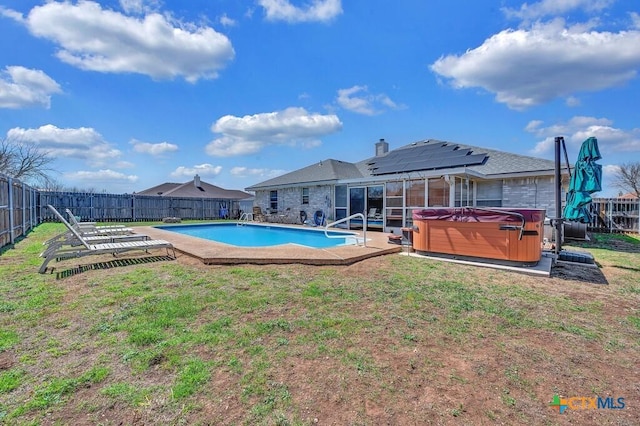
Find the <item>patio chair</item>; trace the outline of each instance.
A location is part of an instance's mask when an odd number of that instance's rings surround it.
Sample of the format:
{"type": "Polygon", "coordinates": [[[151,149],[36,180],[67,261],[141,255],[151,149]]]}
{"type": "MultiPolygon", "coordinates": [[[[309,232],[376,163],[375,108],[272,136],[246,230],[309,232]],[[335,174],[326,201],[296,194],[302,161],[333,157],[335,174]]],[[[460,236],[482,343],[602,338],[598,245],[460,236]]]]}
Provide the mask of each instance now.
{"type": "Polygon", "coordinates": [[[267,208],[265,218],[267,222],[274,222],[272,223],[278,222],[279,216],[277,210],[271,209],[272,208],[267,208]]]}
{"type": "Polygon", "coordinates": [[[111,225],[97,226],[95,222],[80,222],[70,209],[65,209],[65,210],[69,218],[69,222],[73,225],[80,229],[84,231],[91,232],[96,232],[103,231],[106,233],[126,233],[131,231],[131,228],[128,228],[123,225],[111,225]]]}
{"type": "MultiPolygon", "coordinates": [[[[149,240],[149,236],[142,234],[134,234],[131,228],[126,228],[121,226],[112,230],[106,227],[97,231],[87,231],[83,228],[76,225],[72,225],[83,238],[85,242],[92,244],[121,242],[141,240],[149,240]]],[[[76,236],[76,235],[68,230],[59,234],[43,243],[47,247],[41,255],[41,257],[45,257],[49,252],[54,252],[64,246],[78,246],[84,244],[76,236]]],[[[54,207],[48,206],[51,210],[61,221],[65,219],[54,207]]],[[[68,208],[66,212],[70,213],[68,208]]]]}
{"type": "Polygon", "coordinates": [[[314,215],[314,226],[324,226],[325,224],[325,216],[323,211],[321,210],[317,210],[314,215]]]}
{"type": "Polygon", "coordinates": [[[63,245],[64,244],[55,245],[45,251],[39,255],[45,259],[39,269],[39,273],[44,273],[50,261],[55,259],[57,261],[66,259],[83,257],[90,255],[96,255],[109,254],[116,255],[126,252],[136,250],[147,251],[151,249],[165,248],[168,256],[173,251],[173,259],[176,258],[175,250],[172,244],[164,240],[151,240],[121,241],[97,243],[93,244],[75,228],[67,222],[59,212],[49,205],[48,206],[67,228],[76,239],[79,244],[75,246],[63,245]]]}
{"type": "Polygon", "coordinates": [[[367,219],[372,220],[382,219],[382,214],[378,213],[376,207],[371,207],[367,216],[367,219]]]}
{"type": "MultiPolygon", "coordinates": [[[[142,234],[117,234],[115,235],[107,235],[83,236],[83,241],[91,244],[114,243],[132,241],[139,241],[150,240],[149,236],[142,234]]],[[[78,246],[83,245],[82,241],[77,239],[73,234],[69,233],[70,234],[64,234],[64,236],[54,240],[50,240],[44,243],[47,246],[40,256],[45,258],[48,253],[57,251],[58,250],[65,246],[78,246]]]]}
{"type": "Polygon", "coordinates": [[[279,220],[281,223],[285,223],[289,224],[293,222],[291,214],[291,208],[289,207],[279,214],[279,220]]]}
{"type": "MultiPolygon", "coordinates": [[[[125,235],[133,234],[133,229],[120,225],[113,227],[96,227],[95,224],[87,226],[82,226],[83,223],[87,223],[92,224],[89,222],[78,222],[67,208],[67,212],[72,219],[78,225],[72,225],[82,236],[87,237],[101,236],[104,237],[108,236],[125,235]]],[[[65,231],[51,238],[43,243],[45,245],[50,245],[54,243],[60,243],[64,244],[65,241],[75,238],[73,234],[68,230],[65,231]]],[[[61,213],[56,210],[53,206],[48,205],[49,208],[59,220],[65,220],[61,213]]]]}

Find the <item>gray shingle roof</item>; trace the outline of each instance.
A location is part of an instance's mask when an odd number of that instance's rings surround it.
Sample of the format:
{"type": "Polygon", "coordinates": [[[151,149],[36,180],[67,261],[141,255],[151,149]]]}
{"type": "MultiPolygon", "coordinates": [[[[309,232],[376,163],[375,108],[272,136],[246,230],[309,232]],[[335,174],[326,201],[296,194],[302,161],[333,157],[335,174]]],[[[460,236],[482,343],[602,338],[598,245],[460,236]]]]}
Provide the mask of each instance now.
{"type": "Polygon", "coordinates": [[[196,187],[194,180],[182,184],[170,183],[165,183],[136,193],[139,195],[151,195],[169,197],[205,198],[233,200],[239,200],[251,197],[251,195],[242,191],[236,190],[229,190],[201,181],[200,182],[200,187],[196,187]]]}
{"type": "MultiPolygon", "coordinates": [[[[555,169],[555,161],[474,146],[437,140],[424,140],[403,146],[391,151],[408,150],[430,144],[436,145],[443,144],[453,145],[462,150],[466,149],[471,150],[471,154],[486,154],[488,158],[481,164],[468,166],[464,170],[469,170],[489,178],[507,174],[552,174],[555,169]]],[[[356,163],[350,163],[331,159],[325,160],[249,187],[245,190],[255,190],[265,188],[307,184],[313,182],[326,182],[340,180],[366,178],[373,176],[369,164],[377,157],[371,157],[356,163]]],[[[378,175],[378,177],[388,176],[392,178],[393,174],[387,175],[378,175]]],[[[448,169],[444,168],[438,170],[445,171],[448,169]]]]}
{"type": "MultiPolygon", "coordinates": [[[[530,156],[521,155],[469,145],[447,142],[456,145],[461,149],[470,149],[475,153],[484,153],[488,155],[488,159],[484,164],[466,167],[469,169],[488,176],[493,175],[516,173],[536,172],[543,171],[553,171],[555,168],[555,161],[543,159],[530,156]]],[[[422,142],[431,143],[440,143],[444,141],[429,140],[422,142]]]]}
{"type": "Polygon", "coordinates": [[[331,159],[327,159],[311,165],[249,187],[245,189],[250,191],[266,187],[289,186],[302,183],[319,182],[327,182],[345,179],[352,179],[365,177],[355,164],[347,162],[331,159]]]}

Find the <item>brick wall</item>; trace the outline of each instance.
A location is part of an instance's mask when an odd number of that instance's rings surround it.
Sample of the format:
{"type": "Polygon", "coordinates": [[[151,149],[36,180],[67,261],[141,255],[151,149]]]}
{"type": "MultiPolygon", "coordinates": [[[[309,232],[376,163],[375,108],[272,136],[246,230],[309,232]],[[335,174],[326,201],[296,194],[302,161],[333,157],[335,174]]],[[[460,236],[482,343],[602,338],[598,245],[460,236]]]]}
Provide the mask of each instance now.
{"type": "MultiPolygon", "coordinates": [[[[288,208],[290,208],[293,215],[299,218],[300,211],[303,210],[307,213],[307,218],[312,219],[317,210],[323,210],[329,221],[333,220],[333,205],[332,207],[333,197],[332,190],[333,186],[328,185],[322,186],[309,186],[309,204],[302,205],[302,187],[278,189],[278,211],[281,212],[288,208]]],[[[270,191],[256,191],[254,205],[261,207],[265,212],[270,206],[270,191]]]]}
{"type": "MultiPolygon", "coordinates": [[[[555,217],[555,186],[553,177],[539,177],[537,178],[509,179],[504,180],[503,187],[503,207],[521,207],[546,209],[546,217],[555,217]]],[[[561,197],[564,201],[564,191],[561,197]]]]}

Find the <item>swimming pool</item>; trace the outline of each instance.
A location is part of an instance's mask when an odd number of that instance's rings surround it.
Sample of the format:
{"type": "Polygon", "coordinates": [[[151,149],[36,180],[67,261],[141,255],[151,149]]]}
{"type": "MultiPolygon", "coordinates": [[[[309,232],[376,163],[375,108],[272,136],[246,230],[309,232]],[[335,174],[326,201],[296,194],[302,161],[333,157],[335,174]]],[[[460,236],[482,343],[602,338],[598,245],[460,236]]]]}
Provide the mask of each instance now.
{"type": "Polygon", "coordinates": [[[326,248],[354,244],[356,234],[347,232],[329,231],[329,235],[343,238],[326,238],[324,231],[300,228],[291,228],[287,227],[229,223],[209,224],[156,226],[156,228],[236,246],[245,247],[266,247],[287,244],[294,244],[316,248],[326,248]]]}

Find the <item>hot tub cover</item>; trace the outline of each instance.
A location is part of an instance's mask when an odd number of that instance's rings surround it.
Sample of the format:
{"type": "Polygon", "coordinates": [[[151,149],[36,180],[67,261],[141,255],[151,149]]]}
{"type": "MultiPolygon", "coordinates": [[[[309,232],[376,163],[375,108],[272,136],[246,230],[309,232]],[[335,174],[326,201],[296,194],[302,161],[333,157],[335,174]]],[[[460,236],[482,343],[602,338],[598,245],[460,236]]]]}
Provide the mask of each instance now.
{"type": "Polygon", "coordinates": [[[432,220],[462,222],[523,222],[543,222],[545,215],[545,209],[515,209],[497,208],[487,209],[468,207],[460,207],[456,208],[430,208],[413,211],[413,220],[432,220]]]}

